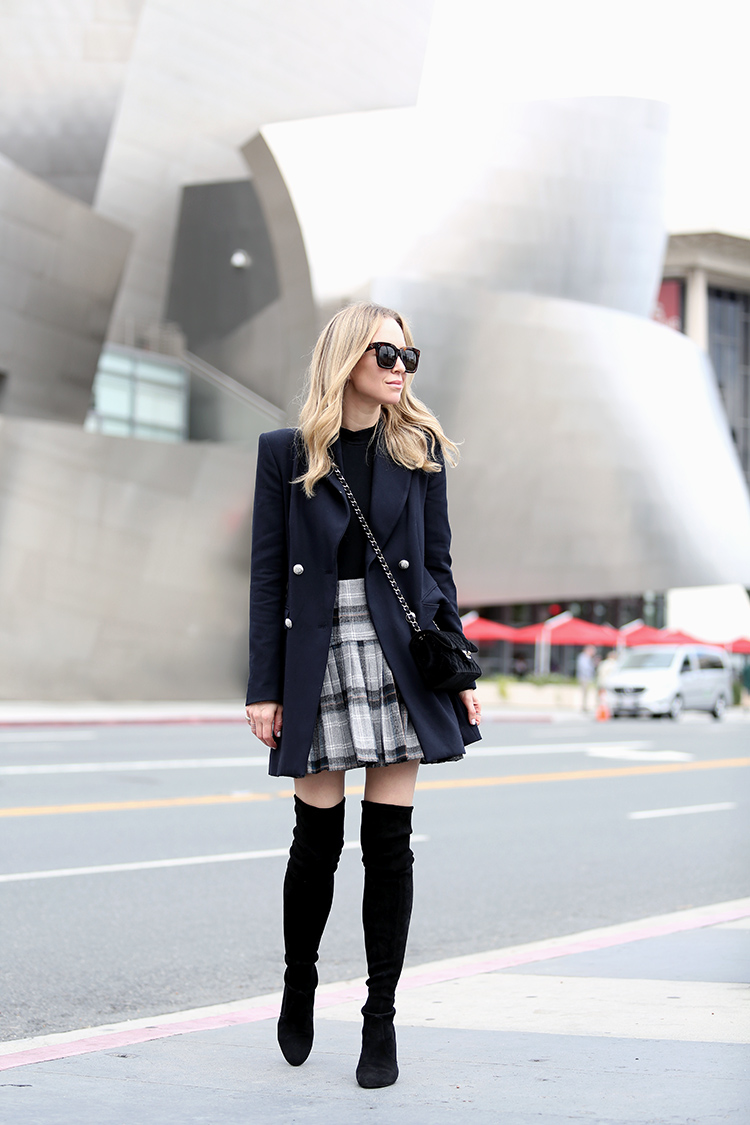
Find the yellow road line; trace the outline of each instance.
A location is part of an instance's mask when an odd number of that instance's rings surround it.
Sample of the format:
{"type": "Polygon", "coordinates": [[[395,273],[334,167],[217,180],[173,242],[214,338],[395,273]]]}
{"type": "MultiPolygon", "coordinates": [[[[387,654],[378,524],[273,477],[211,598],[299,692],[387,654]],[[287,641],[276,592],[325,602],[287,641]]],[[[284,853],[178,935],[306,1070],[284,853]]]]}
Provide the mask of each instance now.
{"type": "Polygon", "coordinates": [[[423,789],[466,788],[562,781],[596,779],[631,776],[682,772],[700,770],[741,767],[750,765],[750,758],[736,758],[732,759],[708,760],[686,763],[645,765],[629,767],[617,767],[519,775],[506,775],[473,779],[439,780],[418,782],[416,788],[423,789]]]}
{"type": "MultiPolygon", "coordinates": [[[[0,817],[33,816],[88,812],[100,812],[148,809],[187,806],[243,803],[257,801],[267,801],[280,794],[264,793],[244,793],[238,794],[210,795],[178,798],[89,803],[49,806],[32,806],[0,809],[0,817]]],[[[285,795],[291,795],[293,791],[286,791],[285,795]]]]}
{"type": "MultiPolygon", "coordinates": [[[[658,764],[558,772],[420,781],[416,786],[417,790],[478,788],[544,782],[583,780],[696,771],[750,766],[750,757],[680,763],[658,764]]],[[[237,804],[293,797],[294,789],[285,789],[273,792],[226,794],[130,801],[85,803],[64,805],[0,808],[0,818],[66,814],[74,813],[120,811],[227,804],[237,804]]],[[[364,793],[364,786],[347,787],[347,793],[354,795],[364,793]]]]}

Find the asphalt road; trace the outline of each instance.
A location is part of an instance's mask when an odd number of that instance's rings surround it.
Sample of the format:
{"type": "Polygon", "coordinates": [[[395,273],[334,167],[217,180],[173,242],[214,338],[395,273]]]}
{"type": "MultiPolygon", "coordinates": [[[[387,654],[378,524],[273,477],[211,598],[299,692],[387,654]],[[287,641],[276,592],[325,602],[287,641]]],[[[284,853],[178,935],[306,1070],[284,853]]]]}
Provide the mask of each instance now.
{"type": "MultiPolygon", "coordinates": [[[[266,776],[265,757],[243,724],[129,725],[72,728],[0,729],[0,1039],[12,1039],[241,999],[280,988],[280,889],[291,830],[290,781],[266,776]],[[79,870],[135,864],[130,870],[79,870]],[[186,864],[138,866],[187,859],[186,864]]],[[[416,898],[408,960],[412,965],[750,895],[749,835],[750,724],[689,716],[679,722],[485,722],[483,744],[463,762],[422,768],[415,816],[416,898]]],[[[359,912],[362,872],[356,847],[342,856],[334,908],[322,949],[320,979],[329,982],[365,974],[359,912]]],[[[360,794],[348,797],[347,840],[356,841],[360,794]]]]}

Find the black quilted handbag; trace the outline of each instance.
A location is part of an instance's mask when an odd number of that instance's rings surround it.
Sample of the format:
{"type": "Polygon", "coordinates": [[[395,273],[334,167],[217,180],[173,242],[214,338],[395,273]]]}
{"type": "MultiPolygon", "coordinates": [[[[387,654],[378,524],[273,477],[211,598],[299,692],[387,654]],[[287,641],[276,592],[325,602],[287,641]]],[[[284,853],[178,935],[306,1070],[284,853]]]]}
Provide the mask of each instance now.
{"type": "Polygon", "coordinates": [[[478,651],[476,646],[461,634],[450,631],[440,630],[436,628],[416,631],[409,647],[423,681],[429,689],[459,692],[471,688],[483,672],[471,654],[478,651]]]}
{"type": "Polygon", "coordinates": [[[460,633],[437,628],[421,629],[414,613],[406,601],[370,528],[341,470],[334,463],[333,471],[342,485],[353,509],[358,518],[414,633],[409,645],[410,651],[423,681],[430,690],[459,692],[473,687],[476,681],[482,674],[482,670],[471,654],[478,651],[477,647],[460,633]]]}

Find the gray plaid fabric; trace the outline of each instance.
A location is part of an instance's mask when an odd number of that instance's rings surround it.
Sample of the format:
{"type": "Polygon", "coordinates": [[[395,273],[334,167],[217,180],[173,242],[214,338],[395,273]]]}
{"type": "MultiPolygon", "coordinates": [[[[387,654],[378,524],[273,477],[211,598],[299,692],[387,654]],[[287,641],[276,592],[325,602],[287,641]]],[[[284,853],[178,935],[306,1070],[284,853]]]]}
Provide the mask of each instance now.
{"type": "Polygon", "coordinates": [[[364,579],[349,579],[338,582],[330,646],[317,720],[307,766],[307,773],[348,770],[364,766],[380,766],[414,759],[423,760],[422,750],[405,706],[399,698],[392,672],[386,661],[370,616],[365,593],[364,579]]]}

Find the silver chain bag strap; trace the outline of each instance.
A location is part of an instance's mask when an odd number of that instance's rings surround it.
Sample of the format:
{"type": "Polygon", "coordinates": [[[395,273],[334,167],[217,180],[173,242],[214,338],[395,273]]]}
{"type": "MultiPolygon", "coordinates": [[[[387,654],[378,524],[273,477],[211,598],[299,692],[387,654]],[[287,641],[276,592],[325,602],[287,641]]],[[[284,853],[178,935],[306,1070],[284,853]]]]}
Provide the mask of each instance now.
{"type": "Polygon", "coordinates": [[[363,514],[352,491],[338,465],[333,461],[332,470],[338,479],[389,582],[414,633],[409,647],[424,683],[432,690],[461,691],[474,686],[483,671],[471,655],[478,651],[476,646],[461,634],[446,630],[420,628],[416,615],[410,607],[393,575],[382,551],[363,514]]]}

